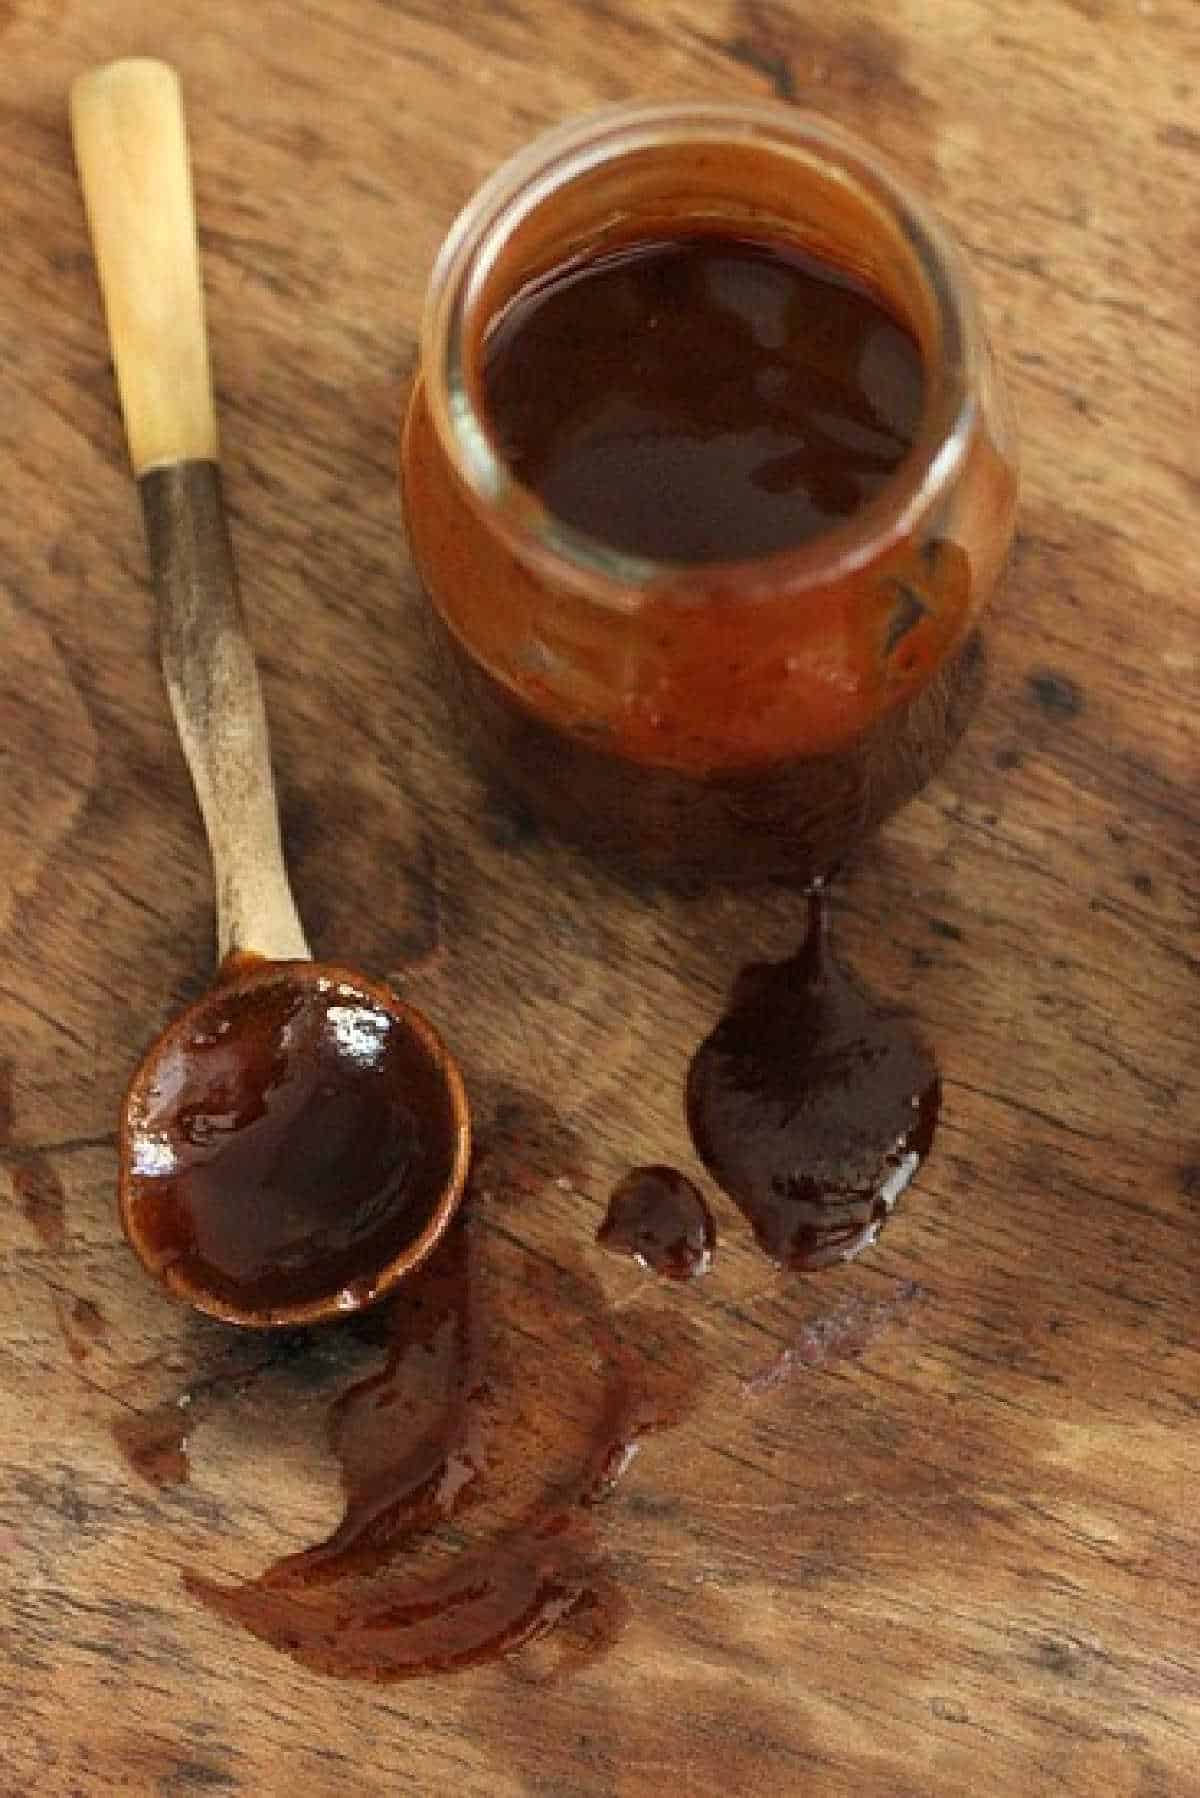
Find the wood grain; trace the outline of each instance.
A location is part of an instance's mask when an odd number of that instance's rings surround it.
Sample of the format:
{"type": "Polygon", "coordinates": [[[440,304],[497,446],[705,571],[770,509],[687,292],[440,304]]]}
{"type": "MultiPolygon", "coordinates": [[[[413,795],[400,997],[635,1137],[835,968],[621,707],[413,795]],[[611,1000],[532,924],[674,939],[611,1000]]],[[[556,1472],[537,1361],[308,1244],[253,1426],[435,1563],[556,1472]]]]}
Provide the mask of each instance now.
{"type": "Polygon", "coordinates": [[[0,1230],[1,1789],[7,1793],[580,1794],[814,1792],[893,1798],[1085,1793],[1174,1798],[1199,1789],[1197,1262],[1200,1064],[1197,1046],[1196,416],[1198,17],[1189,0],[832,0],[818,9],[761,0],[461,0],[209,0],[0,0],[0,447],[0,1230]],[[861,129],[924,190],[969,246],[1022,419],[1025,493],[1018,553],[990,635],[991,695],[949,771],[860,858],[839,896],[842,948],[870,979],[913,1005],[941,1050],[948,1095],[936,1153],[873,1254],[850,1270],[807,1280],[774,1277],[725,1203],[715,1272],[694,1291],[665,1291],[592,1245],[611,1179],[635,1160],[690,1160],[678,1103],[683,1066],[746,953],[783,954],[796,924],[787,895],[677,900],[624,887],[492,813],[448,737],[435,695],[394,493],[397,418],[428,266],[453,212],[500,157],[562,114],[624,95],[775,94],[861,129]],[[199,1607],[181,1583],[189,1568],[235,1580],[328,1533],[341,1507],[322,1424],[332,1398],[379,1355],[353,1336],[271,1353],[179,1310],[146,1283],[117,1235],[112,1124],[126,1073],[171,1008],[200,991],[210,967],[211,897],[204,843],[159,680],[148,581],[67,129],[66,89],[80,69],[122,53],[166,56],[184,76],[233,526],[270,715],[295,889],[315,950],[396,976],[459,1051],[492,1159],[472,1228],[496,1271],[497,1335],[583,1392],[582,1341],[549,1308],[533,1332],[517,1266],[570,1269],[693,1394],[686,1420],[648,1443],[596,1525],[629,1618],[612,1652],[568,1677],[534,1654],[448,1679],[382,1687],[321,1677],[199,1607]],[[141,1478],[119,1449],[122,1419],[191,1394],[186,1482],[141,1478]]]}

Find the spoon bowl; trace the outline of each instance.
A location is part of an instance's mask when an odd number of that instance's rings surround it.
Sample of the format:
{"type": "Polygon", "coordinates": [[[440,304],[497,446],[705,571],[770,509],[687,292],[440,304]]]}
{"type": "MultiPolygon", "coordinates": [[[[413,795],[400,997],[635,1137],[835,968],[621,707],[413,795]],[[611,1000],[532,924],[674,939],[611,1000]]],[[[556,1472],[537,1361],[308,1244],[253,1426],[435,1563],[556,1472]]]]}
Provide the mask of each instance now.
{"type": "Polygon", "coordinates": [[[307,961],[274,962],[244,955],[230,957],[216,986],[171,1021],[145,1055],[127,1090],[121,1115],[119,1205],[124,1234],[143,1265],[181,1299],[226,1322],[256,1327],[309,1324],[344,1316],[386,1296],[427,1258],[441,1239],[461,1198],[471,1148],[467,1099],[460,1075],[432,1024],[383,985],[352,969],[307,961]]]}

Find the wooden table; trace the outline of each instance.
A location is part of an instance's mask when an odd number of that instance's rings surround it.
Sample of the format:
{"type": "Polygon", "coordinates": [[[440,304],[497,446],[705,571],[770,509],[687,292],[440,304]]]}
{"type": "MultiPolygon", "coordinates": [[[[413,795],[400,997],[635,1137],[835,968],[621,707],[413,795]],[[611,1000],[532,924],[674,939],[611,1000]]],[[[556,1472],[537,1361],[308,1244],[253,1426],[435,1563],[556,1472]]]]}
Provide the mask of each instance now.
{"type": "MultiPolygon", "coordinates": [[[[1200,31],[1190,0],[863,0],[863,4],[612,0],[0,0],[0,932],[0,1272],[1,1789],[6,1793],[476,1794],[853,1793],[863,1798],[1069,1793],[1178,1798],[1200,1789],[1197,947],[1196,396],[1200,31]],[[723,1200],[716,1271],[696,1288],[666,1290],[592,1241],[612,1178],[637,1159],[691,1161],[678,1103],[683,1066],[746,953],[782,954],[797,928],[792,898],[638,895],[492,812],[448,737],[431,681],[394,491],[397,412],[430,260],[456,208],[501,157],[559,116],[616,97],[777,94],[859,128],[924,190],[969,245],[1024,427],[1024,504],[1012,576],[994,617],[991,695],[952,767],[854,866],[837,900],[842,951],[873,983],[912,1005],[939,1046],[948,1086],[938,1147],[877,1249],[850,1269],[807,1279],[774,1275],[723,1200]],[[609,1651],[572,1673],[541,1649],[456,1675],[385,1685],[319,1674],[204,1609],[181,1583],[190,1568],[232,1583],[328,1533],[339,1515],[338,1467],[324,1436],[331,1401],[381,1354],[350,1332],[278,1351],[181,1311],[144,1280],[117,1233],[113,1115],[127,1071],[168,1012],[203,988],[211,959],[206,851],[159,682],[147,575],[66,129],[66,85],[86,64],[137,51],[173,59],[186,81],[233,524],[266,684],[294,883],[317,950],[390,974],[443,1024],[462,1057],[492,1163],[469,1224],[477,1255],[496,1262],[492,1333],[533,1389],[564,1393],[559,1451],[570,1456],[593,1376],[587,1324],[607,1314],[691,1399],[676,1429],[650,1438],[596,1521],[596,1556],[627,1617],[609,1651]],[[187,1441],[131,1466],[138,1416],[191,1400],[187,1441]]],[[[487,1478],[537,1480],[539,1448],[514,1425],[487,1478]]]]}

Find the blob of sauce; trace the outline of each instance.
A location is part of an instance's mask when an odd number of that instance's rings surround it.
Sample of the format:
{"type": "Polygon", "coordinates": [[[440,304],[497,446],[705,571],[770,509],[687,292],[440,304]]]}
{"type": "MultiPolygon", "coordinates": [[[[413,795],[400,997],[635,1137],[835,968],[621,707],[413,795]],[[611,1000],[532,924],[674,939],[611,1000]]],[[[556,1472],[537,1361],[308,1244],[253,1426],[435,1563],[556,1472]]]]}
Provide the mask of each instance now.
{"type": "Polygon", "coordinates": [[[423,1043],[367,986],[305,964],[261,963],[234,957],[226,981],[169,1027],[135,1077],[126,1100],[123,1181],[128,1226],[168,1284],[187,1295],[198,1290],[245,1312],[262,1313],[339,1294],[344,1309],[354,1309],[374,1296],[369,1279],[421,1235],[440,1199],[454,1163],[459,1131],[443,1072],[423,1043]]]}
{"type": "Polygon", "coordinates": [[[670,1166],[651,1165],[633,1169],[613,1188],[606,1215],[597,1232],[597,1241],[610,1250],[629,1254],[643,1266],[667,1278],[690,1281],[710,1271],[716,1247],[715,1223],[707,1204],[695,1183],[670,1166]]]}
{"type": "Polygon", "coordinates": [[[808,934],[796,955],[780,963],[750,965],[737,977],[728,1010],[691,1060],[686,1089],[687,1118],[696,1149],[711,1175],[746,1215],[763,1250],[777,1263],[792,1269],[811,1269],[850,1259],[871,1243],[929,1152],[939,1115],[941,1084],[936,1062],[908,1019],[879,1001],[836,961],[829,946],[826,893],[821,888],[810,894],[808,934]]]}

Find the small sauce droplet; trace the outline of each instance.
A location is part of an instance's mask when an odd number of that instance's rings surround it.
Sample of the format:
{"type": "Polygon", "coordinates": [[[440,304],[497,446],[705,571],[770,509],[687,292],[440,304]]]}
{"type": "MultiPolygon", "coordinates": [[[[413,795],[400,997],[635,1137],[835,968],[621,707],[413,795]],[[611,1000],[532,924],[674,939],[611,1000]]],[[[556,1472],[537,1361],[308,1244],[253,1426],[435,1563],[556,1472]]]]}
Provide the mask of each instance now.
{"type": "Polygon", "coordinates": [[[689,1280],[706,1274],[712,1267],[716,1240],[715,1223],[703,1196],[693,1182],[680,1172],[668,1166],[654,1165],[633,1169],[613,1189],[606,1216],[597,1233],[597,1242],[614,1251],[627,1253],[650,1270],[675,1280],[689,1280]]]}
{"type": "Polygon", "coordinates": [[[13,1073],[10,1063],[0,1061],[0,1149],[9,1147],[14,1133],[14,1116],[13,1073]]]}
{"type": "Polygon", "coordinates": [[[81,1297],[77,1297],[71,1311],[72,1321],[82,1334],[93,1342],[104,1342],[107,1338],[107,1325],[100,1307],[94,1301],[81,1297]]]}
{"type": "Polygon", "coordinates": [[[145,1411],[122,1413],[111,1426],[114,1440],[130,1468],[150,1484],[162,1489],[188,1482],[190,1478],[190,1465],[187,1449],[187,1412],[182,1398],[157,1405],[145,1411]]]}
{"type": "Polygon", "coordinates": [[[698,1152],[709,1172],[746,1215],[762,1248],[777,1263],[802,1271],[850,1259],[871,1243],[931,1148],[940,1108],[941,1085],[936,1062],[908,1019],[884,1005],[837,962],[829,948],[825,891],[811,893],[808,936],[795,956],[780,963],[750,965],[738,976],[727,1012],[693,1057],[686,1092],[688,1123],[698,1152]]]}
{"type": "Polygon", "coordinates": [[[21,1206],[23,1215],[46,1249],[60,1251],[66,1243],[66,1198],[61,1182],[48,1161],[39,1155],[14,1168],[12,1174],[13,1191],[21,1206]]]}

